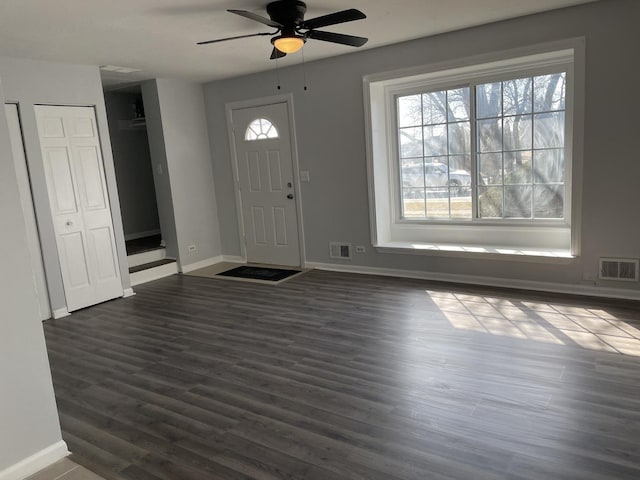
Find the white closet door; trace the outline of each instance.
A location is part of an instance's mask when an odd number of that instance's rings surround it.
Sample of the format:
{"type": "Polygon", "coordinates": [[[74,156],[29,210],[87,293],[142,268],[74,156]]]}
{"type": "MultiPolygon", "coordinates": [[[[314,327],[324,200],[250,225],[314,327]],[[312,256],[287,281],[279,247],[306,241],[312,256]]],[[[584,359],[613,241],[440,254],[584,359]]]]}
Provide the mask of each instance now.
{"type": "Polygon", "coordinates": [[[72,311],[121,296],[123,292],[118,265],[111,213],[108,199],[101,151],[94,108],[90,107],[36,106],[36,115],[49,195],[68,310],[72,311]]]}

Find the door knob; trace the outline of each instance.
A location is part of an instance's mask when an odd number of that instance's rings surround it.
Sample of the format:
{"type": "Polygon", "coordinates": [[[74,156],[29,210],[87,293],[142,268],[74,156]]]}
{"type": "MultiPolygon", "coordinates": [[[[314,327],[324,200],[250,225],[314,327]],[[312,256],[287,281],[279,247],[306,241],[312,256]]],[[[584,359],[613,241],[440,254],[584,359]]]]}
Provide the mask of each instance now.
{"type": "Polygon", "coordinates": [[[68,227],[72,226],[73,224],[73,222],[69,220],[70,221],[68,221],[64,224],[68,227]]]}
{"type": "Polygon", "coordinates": [[[292,195],[291,193],[287,195],[288,200],[289,199],[293,199],[294,198],[293,193],[292,195]]]}

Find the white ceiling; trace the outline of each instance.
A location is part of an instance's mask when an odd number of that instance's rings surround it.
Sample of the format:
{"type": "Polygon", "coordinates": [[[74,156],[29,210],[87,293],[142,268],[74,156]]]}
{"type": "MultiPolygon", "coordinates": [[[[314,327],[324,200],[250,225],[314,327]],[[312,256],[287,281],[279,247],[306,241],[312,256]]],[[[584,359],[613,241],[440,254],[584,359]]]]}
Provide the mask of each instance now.
{"type": "MultiPolygon", "coordinates": [[[[230,8],[247,10],[266,16],[266,0],[1,0],[0,5],[0,56],[16,57],[95,65],[113,65],[141,69],[137,74],[102,74],[106,84],[123,83],[157,77],[174,77],[203,81],[226,78],[273,68],[273,61],[269,60],[271,49],[268,37],[257,37],[198,47],[195,42],[229,36],[272,31],[268,27],[225,11],[230,8]]],[[[369,41],[363,48],[372,48],[523,15],[589,2],[593,0],[308,0],[306,19],[349,8],[358,8],[367,15],[367,19],[325,28],[330,31],[368,37],[369,41]]],[[[354,52],[356,48],[310,40],[304,49],[305,61],[354,52]]],[[[278,61],[280,66],[300,62],[300,53],[278,61]]]]}

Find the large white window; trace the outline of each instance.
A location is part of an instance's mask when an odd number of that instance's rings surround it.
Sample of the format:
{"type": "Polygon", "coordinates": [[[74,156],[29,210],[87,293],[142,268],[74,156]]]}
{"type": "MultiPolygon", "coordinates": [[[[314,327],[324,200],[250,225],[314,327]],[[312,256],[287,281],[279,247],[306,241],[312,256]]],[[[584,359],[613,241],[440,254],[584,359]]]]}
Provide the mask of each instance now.
{"type": "Polygon", "coordinates": [[[396,249],[462,251],[569,257],[576,254],[575,231],[572,238],[572,201],[574,110],[574,49],[567,49],[411,75],[390,75],[365,79],[369,118],[369,160],[372,231],[376,247],[396,249]]]}

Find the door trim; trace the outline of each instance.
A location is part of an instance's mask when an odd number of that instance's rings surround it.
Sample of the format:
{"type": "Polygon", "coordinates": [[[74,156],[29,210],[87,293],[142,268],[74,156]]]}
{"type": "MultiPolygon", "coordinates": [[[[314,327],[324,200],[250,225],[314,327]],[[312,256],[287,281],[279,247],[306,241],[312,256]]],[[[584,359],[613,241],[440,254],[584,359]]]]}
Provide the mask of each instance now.
{"type": "Polygon", "coordinates": [[[18,142],[18,138],[13,139],[12,134],[19,136],[19,147],[15,145],[16,151],[13,160],[16,170],[16,174],[27,235],[27,240],[30,256],[30,266],[34,280],[34,287],[37,294],[40,317],[42,321],[49,319],[53,315],[49,292],[49,286],[45,271],[40,233],[35,210],[31,178],[26,153],[23,123],[19,102],[5,102],[5,113],[8,106],[15,110],[15,119],[18,125],[12,125],[8,117],[9,133],[11,137],[11,148],[14,148],[13,141],[18,142]],[[11,131],[17,126],[18,131],[11,131]]]}
{"type": "Polygon", "coordinates": [[[284,103],[287,107],[290,134],[292,162],[295,192],[295,202],[297,221],[298,239],[301,268],[306,267],[306,255],[304,235],[299,168],[299,163],[293,101],[293,94],[288,94],[259,98],[242,101],[226,103],[225,107],[227,124],[228,138],[232,162],[232,171],[233,175],[239,238],[241,250],[241,256],[247,263],[247,253],[245,235],[244,218],[242,212],[242,199],[239,184],[238,160],[233,127],[233,111],[236,110],[284,103]]]}

